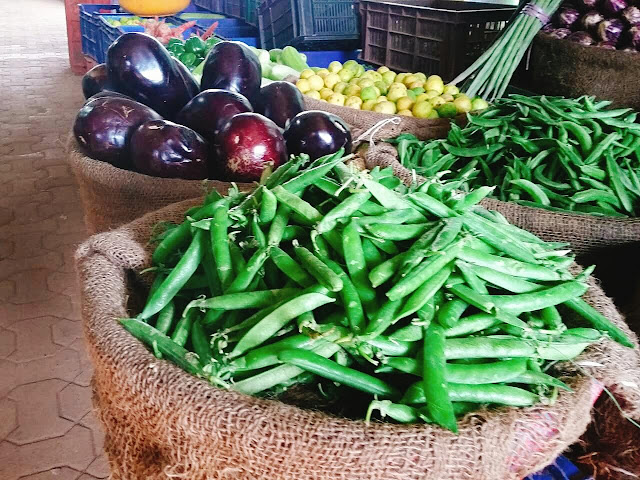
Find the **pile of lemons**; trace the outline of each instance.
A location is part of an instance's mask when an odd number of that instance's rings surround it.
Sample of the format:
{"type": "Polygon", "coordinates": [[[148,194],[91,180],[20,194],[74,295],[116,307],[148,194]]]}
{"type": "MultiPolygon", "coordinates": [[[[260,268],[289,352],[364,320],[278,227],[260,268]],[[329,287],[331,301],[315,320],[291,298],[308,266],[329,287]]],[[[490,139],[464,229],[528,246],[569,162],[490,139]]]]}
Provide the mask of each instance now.
{"type": "Polygon", "coordinates": [[[342,64],[335,60],[326,68],[314,68],[302,70],[296,86],[304,95],[336,105],[388,114],[394,114],[424,118],[450,118],[460,114],[487,108],[487,102],[480,98],[470,99],[454,85],[445,85],[441,77],[434,75],[428,77],[422,73],[397,73],[384,66],[374,70],[367,71],[353,59],[342,64]]]}

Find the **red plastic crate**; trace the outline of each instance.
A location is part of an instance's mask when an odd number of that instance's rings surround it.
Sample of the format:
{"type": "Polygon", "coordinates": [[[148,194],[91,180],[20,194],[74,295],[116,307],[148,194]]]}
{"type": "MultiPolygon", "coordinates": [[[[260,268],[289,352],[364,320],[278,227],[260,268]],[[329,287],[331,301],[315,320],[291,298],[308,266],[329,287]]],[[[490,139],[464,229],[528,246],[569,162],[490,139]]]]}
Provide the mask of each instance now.
{"type": "MultiPolygon", "coordinates": [[[[80,24],[78,4],[78,0],[65,0],[65,6],[68,44],[69,56],[69,60],[72,71],[76,74],[83,74],[87,71],[87,67],[84,54],[82,53],[80,24]]],[[[115,3],[103,0],[83,0],[79,3],[92,4],[115,3]]]]}

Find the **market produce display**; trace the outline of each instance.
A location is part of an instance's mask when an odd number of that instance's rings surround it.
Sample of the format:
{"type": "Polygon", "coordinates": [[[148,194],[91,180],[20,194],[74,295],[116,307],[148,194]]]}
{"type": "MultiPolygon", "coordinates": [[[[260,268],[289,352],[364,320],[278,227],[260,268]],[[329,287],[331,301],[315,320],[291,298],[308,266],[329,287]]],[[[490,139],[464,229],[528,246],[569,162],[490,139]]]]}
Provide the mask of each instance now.
{"type": "Polygon", "coordinates": [[[170,54],[188,67],[190,71],[194,71],[196,67],[203,63],[206,56],[213,47],[222,40],[214,36],[210,36],[205,40],[199,36],[193,35],[186,40],[179,38],[173,38],[168,41],[167,48],[170,54]]]}
{"type": "Polygon", "coordinates": [[[637,216],[640,205],[640,127],[635,121],[637,114],[629,109],[608,109],[611,102],[585,97],[575,100],[550,97],[528,97],[513,95],[500,100],[483,112],[469,116],[469,125],[463,129],[453,124],[447,139],[423,142],[410,135],[403,135],[390,141],[395,144],[402,164],[433,181],[465,191],[483,188],[500,200],[512,201],[531,206],[613,216],[637,216]]]}
{"type": "MultiPolygon", "coordinates": [[[[106,64],[97,66],[83,77],[83,91],[87,99],[74,122],[74,133],[80,147],[88,156],[124,169],[132,170],[152,176],[191,179],[215,179],[249,182],[260,179],[263,170],[269,166],[273,169],[287,161],[289,154],[308,154],[314,159],[342,148],[351,150],[351,133],[342,120],[328,113],[316,112],[294,121],[305,112],[302,96],[292,84],[278,81],[261,88],[261,65],[256,55],[246,45],[235,42],[217,42],[208,52],[203,68],[202,85],[198,84],[188,69],[153,37],[138,33],[129,33],[122,36],[109,47],[106,64]],[[307,125],[310,117],[316,120],[313,125],[307,125]]],[[[192,36],[185,44],[193,50],[203,41],[192,36]]]]}
{"type": "Polygon", "coordinates": [[[575,2],[568,2],[561,7],[550,23],[543,28],[544,31],[559,39],[565,39],[588,46],[592,45],[603,48],[637,52],[640,47],[640,8],[624,0],[604,0],[600,1],[588,0],[579,0],[575,2]]]}
{"type": "Polygon", "coordinates": [[[470,98],[453,85],[446,85],[438,75],[427,76],[423,73],[410,74],[406,73],[397,74],[386,67],[379,67],[377,71],[365,71],[365,67],[350,59],[342,65],[339,61],[332,62],[327,68],[306,69],[302,70],[296,83],[299,90],[307,96],[336,105],[388,114],[396,114],[420,118],[452,118],[459,114],[486,108],[487,103],[480,98],[470,98]]]}
{"type": "Polygon", "coordinates": [[[622,332],[582,299],[591,268],[575,276],[568,270],[573,261],[565,244],[549,244],[509,223],[500,215],[475,206],[487,192],[484,188],[464,196],[433,183],[407,188],[387,169],[362,172],[347,166],[342,151],[310,162],[307,156],[297,157],[263,178],[252,193],[231,192],[227,198],[211,193],[202,205],[189,210],[182,225],[171,225],[156,239],[158,243],[152,257],[156,276],[143,310],[134,318],[120,319],[123,326],[160,356],[216,385],[249,394],[271,395],[303,382],[327,395],[364,403],[360,415],[369,418],[375,411],[398,422],[433,422],[456,432],[456,417],[481,405],[529,406],[541,401],[552,402],[557,389],[570,389],[555,376],[554,362],[573,359],[589,346],[607,336],[627,346],[632,345],[622,332]]]}

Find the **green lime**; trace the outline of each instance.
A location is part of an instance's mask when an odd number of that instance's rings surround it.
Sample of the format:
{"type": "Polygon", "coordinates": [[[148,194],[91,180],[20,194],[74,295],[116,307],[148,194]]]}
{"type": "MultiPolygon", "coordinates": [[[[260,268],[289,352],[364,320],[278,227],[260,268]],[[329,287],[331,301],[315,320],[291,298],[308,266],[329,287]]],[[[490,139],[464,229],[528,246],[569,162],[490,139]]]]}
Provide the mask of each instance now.
{"type": "Polygon", "coordinates": [[[185,51],[196,54],[204,54],[206,47],[205,43],[199,36],[193,36],[186,40],[185,44],[185,51]]]}
{"type": "Polygon", "coordinates": [[[374,86],[369,86],[364,88],[363,88],[360,93],[360,98],[365,102],[369,100],[373,100],[379,97],[379,93],[378,92],[374,86]]]}
{"type": "Polygon", "coordinates": [[[406,96],[410,98],[411,100],[415,101],[417,97],[417,94],[412,90],[407,90],[406,92],[406,96]]]}
{"type": "Polygon", "coordinates": [[[178,57],[181,62],[188,67],[194,66],[196,64],[197,60],[197,56],[193,53],[189,52],[184,52],[186,53],[183,53],[178,57]]]}
{"type": "Polygon", "coordinates": [[[436,108],[437,111],[439,116],[445,118],[451,118],[455,117],[458,113],[458,111],[456,107],[453,103],[446,103],[436,108]]]}
{"type": "Polygon", "coordinates": [[[425,89],[421,87],[417,87],[410,90],[416,94],[419,95],[423,93],[425,93],[425,89]]]}

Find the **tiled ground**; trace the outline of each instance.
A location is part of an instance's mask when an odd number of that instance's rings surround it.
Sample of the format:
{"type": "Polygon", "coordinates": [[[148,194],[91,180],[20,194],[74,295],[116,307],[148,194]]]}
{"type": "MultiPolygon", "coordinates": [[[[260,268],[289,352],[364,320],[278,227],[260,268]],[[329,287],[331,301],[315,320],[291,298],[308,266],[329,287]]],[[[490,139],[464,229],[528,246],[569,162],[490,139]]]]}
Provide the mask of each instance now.
{"type": "Polygon", "coordinates": [[[90,368],[84,349],[73,265],[73,251],[85,236],[78,194],[69,169],[65,164],[63,144],[76,111],[82,102],[80,78],[72,75],[68,64],[63,0],[30,0],[18,2],[1,1],[4,16],[3,27],[0,31],[0,479],[67,480],[106,478],[109,471],[102,452],[102,433],[91,411],[89,380],[90,368]]]}

